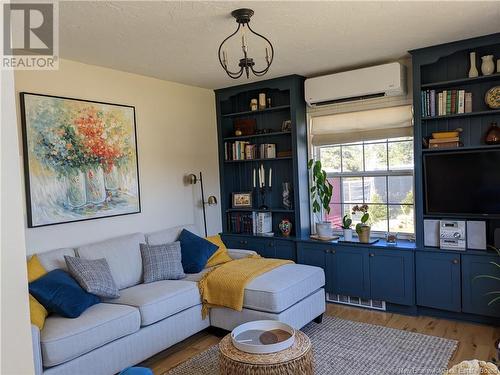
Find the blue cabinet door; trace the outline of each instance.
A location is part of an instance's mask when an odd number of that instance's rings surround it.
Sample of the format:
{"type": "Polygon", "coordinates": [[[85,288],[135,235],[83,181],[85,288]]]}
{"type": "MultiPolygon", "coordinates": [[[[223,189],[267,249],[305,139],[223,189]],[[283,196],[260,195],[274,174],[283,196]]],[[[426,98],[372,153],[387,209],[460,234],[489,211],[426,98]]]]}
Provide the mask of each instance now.
{"type": "Polygon", "coordinates": [[[276,256],[276,258],[281,259],[286,259],[294,261],[296,261],[296,256],[295,243],[294,241],[284,240],[275,240],[276,256]]]}
{"type": "Polygon", "coordinates": [[[367,248],[342,246],[337,246],[333,251],[328,254],[329,264],[328,268],[332,278],[332,288],[334,293],[344,295],[366,298],[370,298],[370,274],[367,248]]]}
{"type": "Polygon", "coordinates": [[[249,243],[249,239],[248,237],[236,236],[222,235],[222,237],[223,241],[227,248],[232,249],[242,249],[246,250],[250,248],[248,248],[249,243]]]}
{"type": "Polygon", "coordinates": [[[462,254],[462,311],[467,313],[478,314],[487,316],[500,317],[500,300],[490,305],[487,304],[495,297],[500,296],[500,294],[486,294],[495,291],[500,291],[500,282],[496,280],[484,278],[475,278],[479,275],[490,275],[500,278],[500,269],[490,262],[495,262],[500,265],[498,256],[482,256],[462,254]]]}
{"type": "Polygon", "coordinates": [[[461,310],[461,282],[460,278],[461,271],[459,254],[439,252],[432,252],[416,251],[416,279],[417,305],[439,309],[460,312],[461,310]]]}
{"type": "Polygon", "coordinates": [[[297,263],[315,266],[323,268],[325,275],[325,288],[326,292],[333,292],[331,287],[332,283],[333,273],[332,269],[329,267],[329,263],[327,263],[327,255],[329,255],[332,250],[332,245],[309,243],[297,242],[297,263]]]}
{"type": "Polygon", "coordinates": [[[249,238],[248,242],[247,249],[256,251],[260,256],[267,258],[276,258],[275,241],[270,239],[249,238]]]}
{"type": "Polygon", "coordinates": [[[409,251],[388,249],[374,249],[369,251],[370,285],[371,298],[375,300],[380,300],[397,304],[406,305],[414,305],[414,255],[413,251],[409,251]]]}

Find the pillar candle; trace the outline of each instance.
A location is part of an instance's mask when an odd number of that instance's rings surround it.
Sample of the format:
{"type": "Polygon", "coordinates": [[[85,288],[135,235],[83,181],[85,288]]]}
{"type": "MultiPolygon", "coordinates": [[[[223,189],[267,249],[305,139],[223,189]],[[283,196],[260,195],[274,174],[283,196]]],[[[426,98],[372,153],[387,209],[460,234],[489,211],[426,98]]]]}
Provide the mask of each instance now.
{"type": "Polygon", "coordinates": [[[267,186],[271,187],[272,185],[272,181],[271,183],[272,179],[272,168],[270,168],[269,171],[269,185],[267,186]]]}
{"type": "Polygon", "coordinates": [[[253,172],[253,188],[257,187],[256,186],[256,171],[254,167],[253,172]]]}

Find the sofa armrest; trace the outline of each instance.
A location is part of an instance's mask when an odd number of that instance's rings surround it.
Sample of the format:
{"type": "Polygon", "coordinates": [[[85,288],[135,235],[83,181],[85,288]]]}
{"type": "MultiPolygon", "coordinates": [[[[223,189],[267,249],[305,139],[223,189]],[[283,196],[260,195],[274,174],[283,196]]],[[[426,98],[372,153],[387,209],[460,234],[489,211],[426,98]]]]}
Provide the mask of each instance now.
{"type": "Polygon", "coordinates": [[[228,253],[231,258],[234,259],[238,259],[245,258],[251,255],[257,255],[257,253],[256,252],[251,250],[235,249],[228,249],[228,253]]]}
{"type": "Polygon", "coordinates": [[[42,375],[43,371],[42,358],[40,340],[40,331],[38,327],[32,324],[31,326],[32,342],[33,351],[34,369],[35,370],[34,374],[37,375],[42,375]]]}

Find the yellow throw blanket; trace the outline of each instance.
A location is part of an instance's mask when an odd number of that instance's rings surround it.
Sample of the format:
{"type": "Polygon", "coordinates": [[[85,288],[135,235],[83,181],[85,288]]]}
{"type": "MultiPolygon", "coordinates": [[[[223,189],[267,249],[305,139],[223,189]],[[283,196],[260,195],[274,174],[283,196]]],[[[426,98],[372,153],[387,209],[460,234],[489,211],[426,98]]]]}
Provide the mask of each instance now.
{"type": "Polygon", "coordinates": [[[243,309],[244,291],[246,286],[256,277],[282,265],[294,262],[288,260],[270,259],[262,258],[258,256],[234,260],[221,265],[206,273],[198,283],[203,305],[202,308],[202,314],[203,320],[208,314],[210,307],[225,307],[240,311],[243,309]]]}

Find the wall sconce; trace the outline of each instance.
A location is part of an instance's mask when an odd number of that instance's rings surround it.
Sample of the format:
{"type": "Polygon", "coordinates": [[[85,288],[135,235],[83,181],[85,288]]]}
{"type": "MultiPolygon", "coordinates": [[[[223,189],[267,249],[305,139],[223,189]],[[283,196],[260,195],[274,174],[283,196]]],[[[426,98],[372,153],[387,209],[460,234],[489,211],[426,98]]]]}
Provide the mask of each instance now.
{"type": "Polygon", "coordinates": [[[204,192],[203,180],[201,171],[200,173],[199,171],[199,177],[194,174],[188,174],[187,179],[188,183],[193,185],[198,183],[198,181],[200,182],[201,192],[201,197],[203,213],[205,236],[207,236],[207,227],[206,214],[205,205],[213,206],[217,205],[217,198],[214,196],[209,196],[207,201],[205,201],[204,192]]]}

